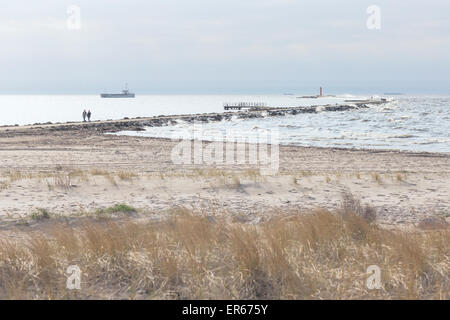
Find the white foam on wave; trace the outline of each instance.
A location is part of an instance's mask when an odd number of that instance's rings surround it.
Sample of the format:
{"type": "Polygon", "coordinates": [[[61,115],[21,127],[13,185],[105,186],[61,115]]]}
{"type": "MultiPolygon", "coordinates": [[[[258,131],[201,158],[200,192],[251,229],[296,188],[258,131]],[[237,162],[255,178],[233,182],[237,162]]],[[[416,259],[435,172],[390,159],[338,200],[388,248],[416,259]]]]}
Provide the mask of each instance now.
{"type": "Polygon", "coordinates": [[[386,137],[388,138],[390,138],[403,139],[418,137],[416,135],[408,134],[400,134],[396,135],[390,135],[386,137]]]}

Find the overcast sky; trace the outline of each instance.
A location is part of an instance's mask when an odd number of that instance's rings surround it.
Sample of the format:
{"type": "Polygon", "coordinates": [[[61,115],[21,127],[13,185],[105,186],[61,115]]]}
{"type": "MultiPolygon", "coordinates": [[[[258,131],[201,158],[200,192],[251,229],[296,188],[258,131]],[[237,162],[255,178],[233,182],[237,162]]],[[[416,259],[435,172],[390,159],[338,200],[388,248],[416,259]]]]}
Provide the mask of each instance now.
{"type": "Polygon", "coordinates": [[[137,93],[268,93],[303,92],[321,85],[336,93],[369,91],[373,90],[431,92],[450,93],[450,1],[446,0],[374,0],[316,0],[312,1],[288,0],[91,0],[44,0],[34,1],[16,0],[12,1],[0,0],[0,64],[1,70],[0,93],[97,93],[106,89],[110,91],[120,90],[126,81],[137,93]],[[370,5],[378,5],[381,10],[381,29],[367,29],[367,21],[370,15],[365,12],[370,5]],[[67,12],[70,5],[80,7],[80,29],[73,29],[76,24],[76,14],[67,12]]]}

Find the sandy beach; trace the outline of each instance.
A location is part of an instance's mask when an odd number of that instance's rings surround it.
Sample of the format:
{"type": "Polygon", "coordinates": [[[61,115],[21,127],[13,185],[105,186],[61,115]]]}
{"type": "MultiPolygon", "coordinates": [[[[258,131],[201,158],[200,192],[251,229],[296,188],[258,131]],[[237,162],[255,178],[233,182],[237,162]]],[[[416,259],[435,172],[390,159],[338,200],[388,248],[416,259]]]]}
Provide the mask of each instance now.
{"type": "Polygon", "coordinates": [[[256,223],[266,220],[280,212],[305,211],[316,208],[335,209],[340,205],[343,193],[351,193],[364,203],[376,208],[379,224],[393,226],[406,226],[418,223],[429,216],[449,221],[450,211],[450,155],[446,154],[302,147],[280,146],[280,162],[278,174],[270,176],[261,175],[258,169],[248,165],[175,165],[171,159],[171,151],[177,142],[172,140],[111,135],[84,124],[74,124],[63,130],[55,130],[56,125],[0,128],[0,218],[3,224],[27,219],[37,208],[43,208],[54,214],[69,216],[92,212],[121,203],[126,203],[138,209],[140,215],[154,219],[162,219],[173,208],[186,207],[213,215],[226,215],[245,222],[256,223]]]}

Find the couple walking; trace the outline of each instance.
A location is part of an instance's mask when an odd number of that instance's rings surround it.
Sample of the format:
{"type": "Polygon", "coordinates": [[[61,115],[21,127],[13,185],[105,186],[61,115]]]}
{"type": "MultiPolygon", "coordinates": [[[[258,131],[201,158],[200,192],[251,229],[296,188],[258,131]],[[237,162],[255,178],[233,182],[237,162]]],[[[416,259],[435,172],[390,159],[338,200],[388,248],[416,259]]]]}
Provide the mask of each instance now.
{"type": "Polygon", "coordinates": [[[89,109],[87,113],[85,109],[82,114],[83,118],[83,122],[86,122],[86,116],[89,122],[90,122],[91,115],[91,111],[89,109]]]}

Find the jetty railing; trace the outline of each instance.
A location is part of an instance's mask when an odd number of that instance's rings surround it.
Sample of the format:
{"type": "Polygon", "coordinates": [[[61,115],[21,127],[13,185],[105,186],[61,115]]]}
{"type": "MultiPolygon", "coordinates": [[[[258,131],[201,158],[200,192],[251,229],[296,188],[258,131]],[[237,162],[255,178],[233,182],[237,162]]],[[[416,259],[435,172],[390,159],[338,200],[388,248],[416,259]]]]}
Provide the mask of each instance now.
{"type": "Polygon", "coordinates": [[[264,102],[229,102],[223,104],[224,110],[237,110],[253,108],[259,108],[268,107],[266,103],[264,102]]]}

